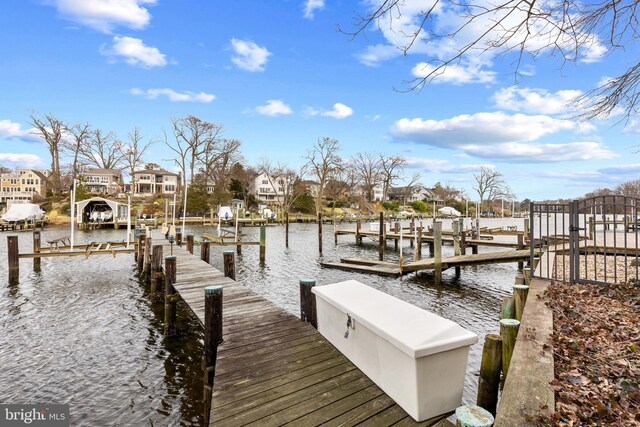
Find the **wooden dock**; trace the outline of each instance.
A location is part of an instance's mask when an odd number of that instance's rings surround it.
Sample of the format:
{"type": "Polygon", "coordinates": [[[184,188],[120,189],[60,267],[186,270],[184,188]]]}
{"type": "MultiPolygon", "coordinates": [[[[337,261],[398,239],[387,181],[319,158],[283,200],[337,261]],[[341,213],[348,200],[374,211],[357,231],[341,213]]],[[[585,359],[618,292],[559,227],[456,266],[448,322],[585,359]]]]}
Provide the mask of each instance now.
{"type": "MultiPolygon", "coordinates": [[[[223,285],[223,342],[218,348],[209,425],[222,426],[236,426],[250,424],[265,426],[285,424],[311,426],[319,425],[348,426],[357,424],[374,426],[417,425],[452,426],[446,419],[417,423],[376,385],[340,353],[311,326],[240,284],[224,276],[221,272],[175,244],[172,251],[176,257],[177,275],[174,287],[200,321],[204,323],[204,288],[213,285],[223,285]]],[[[170,254],[170,246],[160,233],[153,233],[153,244],[163,244],[164,255],[170,254]]]]}
{"type": "MultiPolygon", "coordinates": [[[[492,236],[487,236],[482,238],[476,239],[466,238],[466,245],[471,247],[476,246],[499,247],[517,249],[518,245],[517,242],[494,241],[492,236]]],[[[367,237],[377,242],[379,238],[379,232],[375,231],[362,231],[356,232],[356,230],[336,230],[335,236],[348,235],[360,238],[367,237]]],[[[386,232],[383,237],[387,241],[398,241],[401,234],[393,232],[386,232]]],[[[430,244],[434,242],[434,236],[427,234],[424,231],[420,237],[422,244],[430,244]]],[[[443,243],[449,243],[453,244],[454,240],[453,236],[445,230],[441,238],[443,243]]],[[[416,240],[416,234],[408,232],[402,234],[402,239],[414,243],[416,240]]],[[[505,232],[504,235],[510,235],[505,232]]]]}
{"type": "MultiPolygon", "coordinates": [[[[431,258],[405,263],[400,270],[400,264],[391,262],[354,258],[344,258],[338,263],[334,262],[320,263],[323,267],[339,269],[347,271],[367,273],[391,277],[398,277],[404,274],[427,270],[434,270],[436,267],[435,258],[431,258]]],[[[460,255],[443,258],[441,259],[442,270],[454,267],[463,267],[477,265],[482,265],[499,263],[520,262],[527,261],[530,257],[530,250],[528,249],[506,251],[464,255],[460,255]]]]}

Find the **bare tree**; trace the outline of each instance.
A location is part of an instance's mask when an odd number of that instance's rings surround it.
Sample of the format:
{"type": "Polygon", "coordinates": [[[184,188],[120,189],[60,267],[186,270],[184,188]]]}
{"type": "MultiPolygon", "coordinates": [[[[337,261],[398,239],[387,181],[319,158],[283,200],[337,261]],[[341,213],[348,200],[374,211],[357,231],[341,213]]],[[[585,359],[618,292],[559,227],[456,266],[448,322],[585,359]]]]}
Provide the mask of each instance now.
{"type": "Polygon", "coordinates": [[[99,129],[95,129],[86,141],[87,143],[80,146],[79,151],[79,159],[89,165],[104,169],[115,169],[123,162],[122,144],[121,140],[117,137],[115,133],[110,131],[106,133],[99,129]]]}
{"type": "Polygon", "coordinates": [[[382,202],[387,200],[388,193],[394,182],[402,177],[401,173],[403,168],[406,164],[406,159],[402,156],[391,156],[387,157],[382,154],[379,154],[380,171],[381,181],[383,189],[382,202]]]}
{"type": "Polygon", "coordinates": [[[137,168],[143,164],[143,156],[154,142],[153,140],[149,140],[145,144],[142,140],[143,138],[140,130],[137,126],[132,131],[127,134],[128,138],[128,143],[122,145],[121,150],[123,157],[123,162],[131,180],[131,184],[133,185],[134,173],[137,168]]]}
{"type": "Polygon", "coordinates": [[[233,139],[219,138],[216,136],[209,141],[204,150],[204,174],[207,180],[213,182],[217,193],[221,193],[227,190],[232,179],[231,171],[235,164],[242,163],[243,159],[240,152],[241,144],[241,140],[233,139]]]}
{"type": "Polygon", "coordinates": [[[80,165],[80,154],[81,148],[89,145],[89,139],[92,132],[90,123],[77,123],[71,126],[65,126],[65,131],[72,137],[62,141],[65,150],[71,153],[72,159],[70,166],[71,172],[71,182],[77,178],[80,165]]]}
{"type": "Polygon", "coordinates": [[[373,188],[379,183],[381,176],[381,161],[375,154],[368,152],[358,152],[350,160],[359,179],[361,187],[367,201],[372,201],[373,197],[373,188]]]}
{"type": "Polygon", "coordinates": [[[474,173],[473,175],[475,182],[473,188],[477,193],[479,197],[480,206],[481,208],[485,200],[491,202],[495,199],[502,196],[506,198],[512,195],[511,191],[504,180],[503,175],[499,172],[483,166],[478,173],[474,173]]]}
{"type": "Polygon", "coordinates": [[[326,184],[336,170],[342,168],[342,160],[339,155],[341,147],[338,140],[326,137],[317,140],[312,149],[310,149],[305,157],[306,161],[303,170],[318,181],[319,187],[315,205],[317,214],[321,212],[321,206],[326,184]]]}
{"type": "Polygon", "coordinates": [[[616,187],[615,192],[620,195],[627,196],[636,197],[640,197],[640,179],[635,179],[637,180],[632,180],[621,184],[616,187]]]}
{"type": "Polygon", "coordinates": [[[12,172],[12,170],[6,166],[0,165],[0,174],[8,174],[12,172]]]}
{"type": "Polygon", "coordinates": [[[30,124],[38,131],[35,133],[42,137],[42,138],[48,146],[51,159],[51,173],[49,179],[53,193],[58,193],[61,189],[60,172],[60,152],[63,134],[65,127],[63,122],[51,114],[46,114],[40,118],[32,114],[30,124]]]}
{"type": "Polygon", "coordinates": [[[282,200],[280,203],[284,212],[289,212],[291,208],[300,194],[297,190],[299,189],[298,183],[300,179],[300,174],[290,167],[283,163],[272,164],[267,158],[262,158],[257,167],[257,171],[266,175],[270,185],[276,195],[280,193],[282,200]]]}
{"type": "MultiPolygon", "coordinates": [[[[567,0],[542,2],[526,0],[503,0],[495,2],[474,1],[460,2],[436,0],[427,3],[418,13],[413,3],[405,0],[382,0],[374,3],[372,9],[359,18],[353,31],[347,32],[354,37],[363,33],[370,27],[393,32],[394,42],[401,53],[406,54],[413,50],[437,52],[428,57],[420,76],[408,82],[408,90],[420,89],[428,82],[446,72],[447,68],[479,61],[499,55],[514,53],[513,71],[519,77],[522,61],[526,58],[535,58],[543,54],[558,58],[563,63],[590,60],[608,51],[626,51],[637,38],[640,28],[638,3],[634,0],[606,0],[595,2],[583,2],[567,0]],[[447,48],[437,49],[439,41],[447,48]]],[[[632,61],[630,67],[620,75],[609,79],[576,101],[584,118],[604,117],[620,107],[629,116],[636,113],[639,99],[640,62],[632,61]]]]}

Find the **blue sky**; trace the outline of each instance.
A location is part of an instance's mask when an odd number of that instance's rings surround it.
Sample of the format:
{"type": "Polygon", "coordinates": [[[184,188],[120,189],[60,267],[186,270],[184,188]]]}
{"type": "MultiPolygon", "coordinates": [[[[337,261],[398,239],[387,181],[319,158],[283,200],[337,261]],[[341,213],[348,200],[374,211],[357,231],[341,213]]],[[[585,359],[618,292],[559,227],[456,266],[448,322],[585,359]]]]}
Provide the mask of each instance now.
{"type": "MultiPolygon", "coordinates": [[[[357,16],[368,12],[374,3],[330,0],[251,1],[237,0],[232,2],[147,0],[8,0],[0,19],[0,164],[11,167],[22,166],[48,167],[48,149],[30,134],[29,117],[32,112],[51,113],[65,122],[89,122],[95,127],[116,132],[122,139],[135,126],[141,127],[144,137],[158,139],[169,129],[170,119],[193,115],[225,126],[225,137],[241,139],[243,156],[253,165],[263,157],[295,167],[303,165],[303,156],[320,136],[340,139],[345,159],[361,150],[404,155],[410,163],[407,175],[420,171],[424,185],[431,186],[438,181],[463,188],[473,200],[472,174],[484,165],[502,173],[519,200],[576,197],[598,187],[612,187],[624,181],[640,178],[640,154],[636,154],[639,126],[632,120],[627,127],[615,124],[620,116],[583,123],[570,119],[564,103],[607,77],[623,72],[637,57],[637,49],[609,53],[595,40],[591,49],[582,52],[579,62],[564,64],[544,53],[535,60],[526,57],[521,69],[527,75],[516,79],[513,73],[513,55],[473,58],[451,68],[420,92],[402,93],[403,83],[424,72],[424,60],[446,54],[459,40],[444,43],[422,38],[408,55],[398,54],[400,28],[411,29],[426,1],[410,1],[396,32],[372,29],[354,39],[336,29],[352,30],[357,16]]],[[[170,166],[168,149],[158,142],[146,159],[170,166]]],[[[443,21],[454,19],[443,11],[438,17],[443,21]]]]}

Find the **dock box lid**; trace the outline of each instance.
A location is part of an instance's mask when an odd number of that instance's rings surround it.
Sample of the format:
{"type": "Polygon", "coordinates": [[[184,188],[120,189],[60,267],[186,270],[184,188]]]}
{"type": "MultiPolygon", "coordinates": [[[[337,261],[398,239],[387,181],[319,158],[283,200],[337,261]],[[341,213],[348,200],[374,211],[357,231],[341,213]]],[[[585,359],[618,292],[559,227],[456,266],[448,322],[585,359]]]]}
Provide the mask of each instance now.
{"type": "Polygon", "coordinates": [[[478,340],[477,335],[465,329],[456,323],[372,288],[354,280],[350,280],[329,285],[314,287],[312,291],[315,295],[354,319],[357,328],[359,323],[365,326],[410,356],[416,358],[475,344],[478,340]]]}

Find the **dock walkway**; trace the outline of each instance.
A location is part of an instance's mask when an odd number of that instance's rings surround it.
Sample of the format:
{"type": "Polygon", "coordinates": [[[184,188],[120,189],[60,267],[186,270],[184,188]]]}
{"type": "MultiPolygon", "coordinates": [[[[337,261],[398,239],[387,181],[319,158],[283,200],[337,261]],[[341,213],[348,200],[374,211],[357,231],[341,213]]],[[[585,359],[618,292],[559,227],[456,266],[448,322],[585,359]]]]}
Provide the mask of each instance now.
{"type": "MultiPolygon", "coordinates": [[[[223,342],[218,349],[210,417],[210,425],[220,426],[261,425],[347,426],[358,425],[368,426],[419,425],[452,426],[445,420],[417,423],[376,385],[339,352],[311,326],[235,281],[224,277],[221,272],[175,244],[173,250],[177,265],[177,279],[174,287],[200,321],[204,322],[204,287],[223,284],[223,342]]],[[[169,244],[160,233],[153,233],[153,244],[165,244],[164,255],[170,254],[169,244]]]]}

